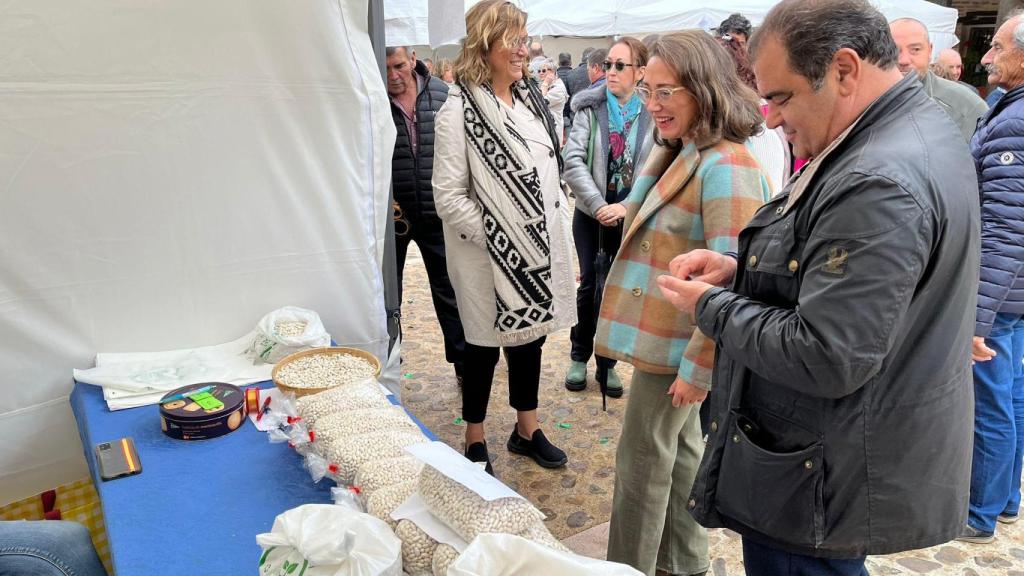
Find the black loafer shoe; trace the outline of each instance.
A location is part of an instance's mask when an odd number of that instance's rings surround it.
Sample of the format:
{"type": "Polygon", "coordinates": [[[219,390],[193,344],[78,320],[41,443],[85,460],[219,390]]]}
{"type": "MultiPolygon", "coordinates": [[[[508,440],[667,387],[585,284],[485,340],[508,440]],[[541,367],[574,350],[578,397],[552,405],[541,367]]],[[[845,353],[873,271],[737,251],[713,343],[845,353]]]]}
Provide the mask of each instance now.
{"type": "Polygon", "coordinates": [[[1016,523],[1019,518],[1019,514],[1014,514],[1002,513],[997,516],[997,521],[1004,524],[1011,524],[1016,523]]]}
{"type": "Polygon", "coordinates": [[[515,425],[507,444],[507,449],[511,452],[530,457],[539,465],[546,468],[559,468],[565,466],[567,459],[565,452],[550,443],[540,429],[535,430],[530,440],[525,439],[519,434],[515,425]]]}
{"type": "Polygon", "coordinates": [[[493,470],[485,441],[481,442],[477,442],[470,445],[466,448],[465,457],[471,461],[480,463],[481,462],[486,463],[484,469],[487,474],[494,476],[493,470]]]}

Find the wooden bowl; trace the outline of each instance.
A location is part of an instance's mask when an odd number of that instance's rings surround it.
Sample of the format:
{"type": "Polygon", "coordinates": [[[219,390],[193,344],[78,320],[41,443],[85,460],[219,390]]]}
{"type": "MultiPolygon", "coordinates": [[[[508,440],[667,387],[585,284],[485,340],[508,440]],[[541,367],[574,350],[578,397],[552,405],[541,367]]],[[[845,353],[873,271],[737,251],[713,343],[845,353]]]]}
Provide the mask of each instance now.
{"type": "Polygon", "coordinates": [[[276,364],[272,371],[272,379],[276,387],[283,392],[294,394],[296,398],[322,392],[337,386],[332,386],[312,388],[298,388],[286,385],[278,380],[278,373],[283,367],[296,360],[303,357],[317,355],[344,355],[355,356],[368,362],[375,367],[374,378],[379,378],[381,371],[381,363],[373,354],[356,348],[340,347],[324,347],[306,350],[292,354],[284,358],[276,364]]]}

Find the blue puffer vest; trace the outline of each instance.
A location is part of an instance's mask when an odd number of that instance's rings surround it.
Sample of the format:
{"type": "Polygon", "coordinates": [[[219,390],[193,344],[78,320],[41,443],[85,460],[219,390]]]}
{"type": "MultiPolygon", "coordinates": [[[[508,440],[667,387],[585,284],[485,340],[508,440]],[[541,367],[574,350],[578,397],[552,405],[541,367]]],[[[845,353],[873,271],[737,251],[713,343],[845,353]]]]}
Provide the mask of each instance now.
{"type": "Polygon", "coordinates": [[[979,121],[978,128],[971,141],[971,151],[975,161],[979,184],[982,226],[981,262],[976,331],[975,336],[988,336],[996,313],[1024,314],[1024,85],[1006,93],[990,111],[979,121]]]}

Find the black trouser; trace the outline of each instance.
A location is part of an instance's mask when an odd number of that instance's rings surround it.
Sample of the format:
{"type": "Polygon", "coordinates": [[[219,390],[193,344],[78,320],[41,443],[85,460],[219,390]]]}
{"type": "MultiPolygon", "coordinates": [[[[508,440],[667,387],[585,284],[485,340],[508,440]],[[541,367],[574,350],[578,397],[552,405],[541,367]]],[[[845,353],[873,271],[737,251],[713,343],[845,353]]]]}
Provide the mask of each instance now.
{"type": "Polygon", "coordinates": [[[399,290],[399,298],[402,299],[403,269],[410,241],[415,241],[422,256],[427,274],[434,307],[443,335],[446,360],[454,365],[457,373],[462,372],[465,343],[463,327],[459,315],[454,292],[447,271],[444,240],[441,221],[437,216],[411,219],[408,234],[402,236],[396,235],[396,255],[399,290]]]}
{"type": "MultiPolygon", "coordinates": [[[[597,282],[594,263],[598,250],[598,229],[603,226],[595,219],[576,209],[573,217],[572,230],[580,268],[581,279],[576,298],[578,321],[571,331],[571,360],[581,362],[587,362],[593,354],[598,312],[595,308],[596,286],[597,282]]],[[[603,227],[603,242],[606,253],[612,258],[617,252],[621,241],[622,229],[621,224],[613,227],[603,227]]],[[[615,367],[615,360],[597,357],[598,366],[610,368],[615,367]]]]}
{"type": "MultiPolygon", "coordinates": [[[[485,419],[493,381],[494,370],[498,360],[500,348],[479,346],[466,342],[462,411],[462,419],[470,423],[482,423],[485,419]]],[[[508,369],[509,405],[518,411],[528,411],[537,409],[541,367],[542,349],[546,337],[542,336],[535,341],[518,346],[504,347],[508,369]]]]}

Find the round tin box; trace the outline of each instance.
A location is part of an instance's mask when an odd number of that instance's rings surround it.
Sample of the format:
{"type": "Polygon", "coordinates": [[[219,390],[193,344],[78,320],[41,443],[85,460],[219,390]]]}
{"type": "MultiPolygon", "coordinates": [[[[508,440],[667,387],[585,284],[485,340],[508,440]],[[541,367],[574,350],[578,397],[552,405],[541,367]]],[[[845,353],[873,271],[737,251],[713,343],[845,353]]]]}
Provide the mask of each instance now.
{"type": "Polygon", "coordinates": [[[182,387],[167,393],[160,401],[161,428],[166,435],[172,438],[184,440],[197,440],[215,438],[236,430],[244,424],[245,416],[245,396],[241,389],[233,385],[224,383],[200,383],[182,387]]]}

